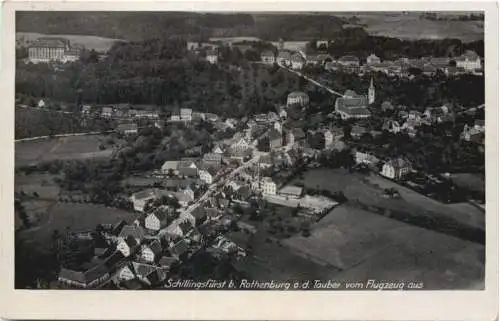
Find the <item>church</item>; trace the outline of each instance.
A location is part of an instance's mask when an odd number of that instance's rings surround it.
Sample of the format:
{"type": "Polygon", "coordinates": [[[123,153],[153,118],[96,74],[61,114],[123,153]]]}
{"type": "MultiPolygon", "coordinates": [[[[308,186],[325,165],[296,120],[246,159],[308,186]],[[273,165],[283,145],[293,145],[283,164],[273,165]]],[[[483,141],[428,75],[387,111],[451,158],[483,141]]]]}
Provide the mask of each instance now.
{"type": "Polygon", "coordinates": [[[372,77],[370,84],[367,95],[358,94],[352,90],[346,90],[343,96],[336,99],[335,106],[335,111],[340,115],[342,119],[346,120],[351,119],[362,119],[370,117],[371,115],[370,111],[368,110],[368,106],[374,103],[375,99],[375,89],[372,77]]]}

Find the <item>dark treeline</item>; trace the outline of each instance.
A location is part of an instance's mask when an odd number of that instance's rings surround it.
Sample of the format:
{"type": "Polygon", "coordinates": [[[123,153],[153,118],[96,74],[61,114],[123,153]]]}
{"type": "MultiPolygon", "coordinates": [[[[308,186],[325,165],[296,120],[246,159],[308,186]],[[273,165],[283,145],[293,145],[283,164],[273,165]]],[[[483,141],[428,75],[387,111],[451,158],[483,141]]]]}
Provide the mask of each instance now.
{"type": "Polygon", "coordinates": [[[396,59],[402,57],[414,58],[429,57],[455,57],[460,55],[467,50],[473,50],[484,58],[484,40],[480,40],[468,43],[465,43],[458,39],[451,39],[429,40],[425,39],[419,40],[402,40],[397,38],[393,38],[380,36],[370,36],[366,31],[361,28],[352,28],[343,30],[338,35],[329,45],[327,49],[328,53],[335,56],[354,55],[364,60],[371,54],[374,53],[383,60],[396,59]]]}
{"type": "Polygon", "coordinates": [[[81,61],[65,65],[63,69],[55,72],[47,65],[27,65],[19,63],[16,69],[16,93],[39,98],[47,98],[51,100],[73,104],[87,103],[94,104],[111,104],[122,103],[154,105],[167,112],[179,107],[188,107],[197,111],[210,112],[236,117],[250,113],[265,112],[272,108],[274,103],[284,102],[287,93],[298,88],[297,77],[276,67],[268,67],[249,64],[245,56],[235,51],[221,51],[222,63],[216,66],[210,64],[197,56],[186,53],[185,43],[181,40],[172,39],[163,41],[149,41],[117,44],[110,50],[107,60],[101,62],[89,61],[81,61]]]}
{"type": "Polygon", "coordinates": [[[35,32],[47,34],[68,34],[89,35],[130,40],[142,40],[153,37],[161,37],[166,34],[183,36],[193,41],[206,40],[210,37],[220,37],[253,36],[268,40],[276,40],[281,38],[289,40],[300,40],[331,36],[343,26],[339,18],[324,14],[318,15],[275,14],[271,15],[261,14],[233,13],[228,14],[210,13],[178,12],[46,12],[17,12],[16,17],[16,32],[35,32]]]}

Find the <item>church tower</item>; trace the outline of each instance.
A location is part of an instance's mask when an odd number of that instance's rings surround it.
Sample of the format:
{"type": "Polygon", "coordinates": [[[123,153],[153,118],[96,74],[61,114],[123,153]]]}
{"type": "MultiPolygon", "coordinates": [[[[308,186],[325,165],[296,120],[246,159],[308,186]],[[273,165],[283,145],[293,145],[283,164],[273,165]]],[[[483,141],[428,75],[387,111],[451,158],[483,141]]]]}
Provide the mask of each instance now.
{"type": "Polygon", "coordinates": [[[368,103],[370,104],[374,103],[375,99],[375,88],[373,84],[373,78],[371,78],[369,90],[368,88],[368,103]]]}

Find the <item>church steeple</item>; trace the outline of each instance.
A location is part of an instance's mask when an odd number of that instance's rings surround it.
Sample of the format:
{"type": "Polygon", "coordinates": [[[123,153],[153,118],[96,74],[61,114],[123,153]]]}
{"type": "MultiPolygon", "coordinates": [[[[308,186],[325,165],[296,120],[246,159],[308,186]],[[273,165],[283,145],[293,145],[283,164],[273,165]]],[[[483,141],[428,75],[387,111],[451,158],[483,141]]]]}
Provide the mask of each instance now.
{"type": "Polygon", "coordinates": [[[375,88],[373,82],[373,78],[371,78],[370,85],[370,86],[368,90],[368,103],[370,104],[374,103],[375,99],[375,88]]]}

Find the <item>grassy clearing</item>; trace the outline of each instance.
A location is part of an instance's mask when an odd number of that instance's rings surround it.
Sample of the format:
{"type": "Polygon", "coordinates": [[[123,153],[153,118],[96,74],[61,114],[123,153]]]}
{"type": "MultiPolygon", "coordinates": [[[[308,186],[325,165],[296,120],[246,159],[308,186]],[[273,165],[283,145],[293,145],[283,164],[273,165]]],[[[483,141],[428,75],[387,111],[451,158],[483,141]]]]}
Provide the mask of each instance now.
{"type": "Polygon", "coordinates": [[[133,221],[136,216],[134,213],[124,211],[119,209],[96,205],[84,204],[72,204],[57,203],[49,208],[44,215],[43,220],[35,227],[21,232],[21,236],[28,240],[39,244],[42,246],[50,244],[50,239],[53,231],[57,229],[62,233],[66,231],[76,231],[93,229],[99,224],[113,224],[118,222],[123,219],[129,222],[133,221]]]}
{"type": "Polygon", "coordinates": [[[37,141],[18,142],[15,146],[15,160],[16,166],[35,164],[42,161],[79,159],[100,158],[105,158],[109,157],[113,154],[114,148],[111,144],[106,144],[107,138],[101,135],[89,135],[87,136],[73,136],[60,138],[56,138],[37,141]],[[98,147],[103,144],[106,149],[102,150],[98,147]]]}
{"type": "Polygon", "coordinates": [[[297,179],[297,181],[303,181],[305,187],[312,188],[328,189],[333,192],[342,191],[349,201],[358,201],[368,206],[373,206],[406,213],[410,213],[414,216],[438,221],[442,219],[449,223],[454,223],[475,229],[484,230],[485,222],[484,213],[478,209],[466,203],[451,204],[451,205],[441,203],[377,175],[372,175],[367,177],[354,173],[349,173],[344,170],[317,169],[306,172],[303,180],[297,179]],[[401,195],[401,199],[389,199],[383,197],[384,189],[391,187],[397,189],[401,195]]]}
{"type": "Polygon", "coordinates": [[[424,282],[425,289],[465,289],[484,284],[484,246],[462,240],[442,234],[419,228],[364,211],[340,205],[315,226],[310,237],[295,236],[282,243],[303,256],[330,264],[343,270],[334,277],[343,281],[356,281],[372,279],[381,280],[408,280],[424,282]]]}
{"type": "Polygon", "coordinates": [[[386,13],[382,14],[378,13],[363,13],[355,15],[360,19],[360,25],[365,25],[365,29],[370,35],[379,36],[385,36],[411,40],[422,39],[434,39],[455,38],[464,41],[472,41],[484,39],[484,22],[480,21],[433,21],[419,18],[420,13],[410,13],[406,15],[402,15],[399,13],[386,13]]]}

